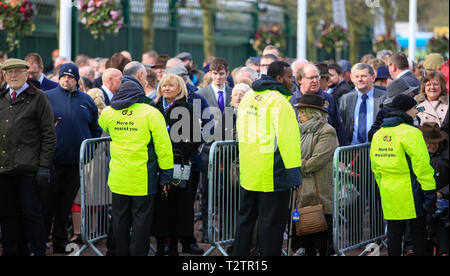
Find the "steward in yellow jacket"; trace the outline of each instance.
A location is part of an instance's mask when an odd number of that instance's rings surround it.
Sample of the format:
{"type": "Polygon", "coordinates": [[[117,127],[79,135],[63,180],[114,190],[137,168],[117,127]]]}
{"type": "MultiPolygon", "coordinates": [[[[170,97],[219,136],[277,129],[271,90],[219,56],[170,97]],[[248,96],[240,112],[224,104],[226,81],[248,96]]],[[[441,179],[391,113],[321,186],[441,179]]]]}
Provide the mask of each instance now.
{"type": "Polygon", "coordinates": [[[268,68],[267,75],[263,75],[261,79],[253,83],[253,91],[248,91],[244,96],[238,108],[237,123],[237,130],[239,147],[240,180],[241,188],[240,209],[238,213],[236,235],[233,251],[233,256],[248,256],[256,220],[259,218],[259,245],[261,256],[280,256],[281,252],[284,230],[286,225],[289,201],[290,189],[301,184],[301,157],[300,134],[294,108],[287,100],[291,96],[292,84],[292,71],[286,62],[274,62],[268,68]]]}
{"type": "Polygon", "coordinates": [[[430,157],[421,131],[413,125],[413,117],[417,115],[416,102],[409,95],[398,95],[392,103],[392,111],[386,115],[381,128],[373,136],[370,153],[371,167],[378,185],[380,193],[384,217],[388,222],[388,239],[389,255],[401,255],[401,235],[403,231],[403,222],[409,221],[413,238],[414,252],[422,256],[426,254],[425,218],[430,216],[436,208],[436,186],[434,176],[434,171],[430,164],[430,157]]]}
{"type": "Polygon", "coordinates": [[[126,81],[121,86],[118,92],[111,101],[111,106],[104,109],[99,119],[99,124],[111,137],[110,151],[111,157],[109,168],[108,184],[112,193],[112,217],[114,248],[115,254],[120,256],[127,255],[148,255],[151,225],[157,185],[167,186],[171,183],[173,174],[173,158],[172,145],[163,115],[157,109],[142,101],[145,97],[144,90],[132,81],[126,81]]]}
{"type": "Polygon", "coordinates": [[[300,169],[301,165],[300,136],[297,119],[293,107],[288,101],[290,92],[274,79],[269,76],[264,76],[253,84],[253,89],[247,92],[239,105],[238,112],[237,127],[239,146],[240,174],[240,183],[243,188],[250,191],[269,192],[287,190],[302,183],[300,169]]]}

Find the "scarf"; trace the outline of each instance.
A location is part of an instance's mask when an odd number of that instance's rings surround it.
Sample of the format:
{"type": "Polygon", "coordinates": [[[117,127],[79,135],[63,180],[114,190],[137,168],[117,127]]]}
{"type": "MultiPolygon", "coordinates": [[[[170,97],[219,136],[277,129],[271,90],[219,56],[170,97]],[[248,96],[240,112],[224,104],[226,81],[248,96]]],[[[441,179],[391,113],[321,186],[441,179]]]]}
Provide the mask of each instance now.
{"type": "Polygon", "coordinates": [[[299,123],[301,139],[301,151],[302,159],[307,159],[311,158],[313,151],[313,140],[314,136],[318,129],[320,129],[326,122],[327,124],[327,119],[326,117],[324,118],[313,118],[308,121],[303,123],[299,123]]]}

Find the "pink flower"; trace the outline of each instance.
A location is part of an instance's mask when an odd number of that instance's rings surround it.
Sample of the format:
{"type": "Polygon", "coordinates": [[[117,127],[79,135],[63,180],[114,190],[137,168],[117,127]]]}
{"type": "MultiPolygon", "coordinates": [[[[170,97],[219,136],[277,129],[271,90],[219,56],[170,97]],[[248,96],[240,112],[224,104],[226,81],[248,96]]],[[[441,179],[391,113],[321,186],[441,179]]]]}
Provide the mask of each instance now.
{"type": "Polygon", "coordinates": [[[114,20],[117,19],[118,15],[119,15],[117,11],[110,11],[111,18],[114,20]]]}

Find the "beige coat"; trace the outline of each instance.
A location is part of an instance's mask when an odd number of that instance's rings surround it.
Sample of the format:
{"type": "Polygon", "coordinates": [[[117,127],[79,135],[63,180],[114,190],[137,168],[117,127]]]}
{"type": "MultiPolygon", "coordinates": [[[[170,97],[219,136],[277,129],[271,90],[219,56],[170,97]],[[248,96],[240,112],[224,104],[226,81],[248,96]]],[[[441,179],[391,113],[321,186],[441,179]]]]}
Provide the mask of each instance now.
{"type": "Polygon", "coordinates": [[[301,194],[301,206],[297,207],[303,207],[317,204],[315,188],[315,183],[316,180],[319,192],[320,202],[324,207],[325,214],[333,214],[333,206],[332,202],[333,198],[333,178],[332,174],[333,168],[333,157],[335,149],[339,146],[335,129],[326,122],[322,127],[318,129],[314,135],[312,144],[313,152],[311,156],[308,160],[302,159],[302,173],[303,181],[301,187],[300,193],[297,193],[297,205],[299,202],[299,197],[301,194]]]}
{"type": "Polygon", "coordinates": [[[420,93],[415,98],[418,104],[417,108],[423,107],[426,109],[418,114],[419,119],[422,126],[425,122],[436,122],[440,127],[444,120],[448,109],[449,101],[448,95],[441,95],[438,101],[434,102],[431,102],[427,100],[424,94],[420,93]]]}

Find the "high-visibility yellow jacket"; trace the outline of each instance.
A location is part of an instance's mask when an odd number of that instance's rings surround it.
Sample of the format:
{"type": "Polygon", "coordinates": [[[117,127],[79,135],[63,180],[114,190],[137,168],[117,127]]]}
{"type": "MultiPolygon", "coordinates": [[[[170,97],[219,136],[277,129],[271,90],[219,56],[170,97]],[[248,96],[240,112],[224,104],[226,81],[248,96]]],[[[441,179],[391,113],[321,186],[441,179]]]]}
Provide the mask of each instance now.
{"type": "Polygon", "coordinates": [[[250,90],[245,94],[238,107],[237,126],[239,149],[240,173],[240,184],[245,190],[265,192],[282,191],[301,184],[301,164],[300,133],[294,109],[283,94],[275,90],[266,89],[257,92],[250,90]]]}
{"type": "Polygon", "coordinates": [[[104,130],[110,134],[112,140],[110,146],[111,159],[109,167],[108,185],[113,193],[135,196],[142,196],[156,194],[158,182],[164,182],[163,177],[167,176],[171,179],[173,172],[173,158],[172,145],[163,115],[155,108],[145,103],[135,103],[126,108],[118,110],[108,107],[104,109],[99,119],[99,124],[104,130]]]}
{"type": "Polygon", "coordinates": [[[424,201],[424,192],[435,190],[436,186],[434,176],[434,171],[430,164],[430,157],[421,131],[416,127],[400,122],[397,117],[384,119],[383,127],[377,131],[373,137],[370,153],[371,165],[373,171],[380,191],[383,212],[385,220],[398,220],[411,219],[425,215],[422,205],[424,201]]]}

